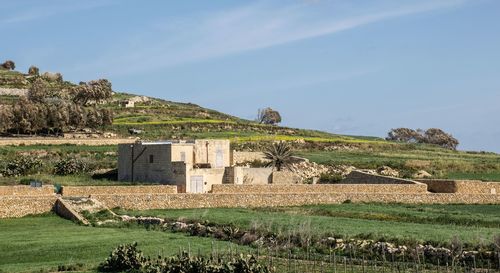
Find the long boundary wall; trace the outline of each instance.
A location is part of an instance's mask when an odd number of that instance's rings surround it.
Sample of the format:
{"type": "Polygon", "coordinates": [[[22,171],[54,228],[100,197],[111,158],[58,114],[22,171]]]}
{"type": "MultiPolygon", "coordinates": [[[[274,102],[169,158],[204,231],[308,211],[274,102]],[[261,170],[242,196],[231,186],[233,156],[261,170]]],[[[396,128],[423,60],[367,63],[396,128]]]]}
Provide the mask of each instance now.
{"type": "Polygon", "coordinates": [[[15,186],[0,186],[0,196],[34,196],[49,195],[54,194],[54,186],[50,185],[45,185],[41,187],[34,187],[23,185],[19,185],[15,186]]]}
{"type": "Polygon", "coordinates": [[[85,196],[99,194],[177,194],[177,186],[173,185],[153,185],[149,186],[63,186],[63,196],[85,196]]]}
{"type": "Polygon", "coordinates": [[[260,194],[281,193],[390,193],[413,194],[427,194],[427,185],[419,183],[417,184],[383,184],[379,185],[367,184],[321,184],[311,185],[301,184],[279,185],[267,184],[269,185],[234,185],[230,184],[214,185],[212,187],[212,193],[225,194],[235,194],[256,193],[260,194]]]}
{"type": "Polygon", "coordinates": [[[334,194],[322,193],[301,193],[279,194],[215,194],[186,194],[164,195],[99,195],[93,197],[105,204],[110,208],[117,207],[136,210],[159,209],[211,208],[222,207],[222,208],[233,207],[260,207],[293,206],[321,204],[338,204],[349,200],[352,202],[370,202],[393,203],[424,204],[500,204],[500,196],[488,194],[479,195],[437,194],[380,194],[358,193],[338,193],[334,194]]]}
{"type": "MultiPolygon", "coordinates": [[[[260,207],[293,206],[321,204],[338,204],[349,200],[353,202],[401,203],[416,204],[500,204],[500,195],[492,194],[403,194],[359,193],[278,193],[217,194],[212,193],[208,194],[101,194],[93,195],[94,198],[110,208],[119,207],[126,209],[140,210],[155,209],[213,208],[220,207],[224,208],[233,207],[260,207]]],[[[52,210],[58,197],[53,196],[0,196],[0,218],[21,217],[31,214],[41,214],[52,210]]]]}

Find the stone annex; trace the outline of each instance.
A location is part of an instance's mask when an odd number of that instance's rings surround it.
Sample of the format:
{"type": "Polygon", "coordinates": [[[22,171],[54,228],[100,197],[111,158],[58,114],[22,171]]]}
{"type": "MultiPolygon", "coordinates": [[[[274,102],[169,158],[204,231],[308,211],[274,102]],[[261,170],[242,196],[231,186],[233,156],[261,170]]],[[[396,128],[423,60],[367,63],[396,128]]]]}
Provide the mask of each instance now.
{"type": "MultiPolygon", "coordinates": [[[[143,182],[153,182],[168,185],[176,185],[179,193],[206,193],[212,189],[212,185],[225,184],[247,184],[251,185],[276,184],[295,184],[300,182],[296,176],[289,172],[274,172],[272,168],[262,168],[240,167],[235,165],[247,159],[241,155],[235,156],[236,151],[230,151],[230,140],[217,140],[199,139],[191,141],[140,142],[119,145],[118,180],[122,181],[143,182]]],[[[254,159],[258,158],[263,161],[262,153],[251,154],[247,153],[247,157],[254,159]]]]}

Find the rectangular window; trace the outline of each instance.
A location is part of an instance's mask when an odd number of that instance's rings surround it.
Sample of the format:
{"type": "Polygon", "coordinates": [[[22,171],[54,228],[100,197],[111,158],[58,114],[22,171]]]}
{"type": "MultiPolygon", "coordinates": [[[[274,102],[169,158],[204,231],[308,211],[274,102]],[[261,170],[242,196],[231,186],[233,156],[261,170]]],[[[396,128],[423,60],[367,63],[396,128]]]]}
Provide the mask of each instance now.
{"type": "Polygon", "coordinates": [[[154,155],[149,155],[149,163],[154,163],[154,155]]]}

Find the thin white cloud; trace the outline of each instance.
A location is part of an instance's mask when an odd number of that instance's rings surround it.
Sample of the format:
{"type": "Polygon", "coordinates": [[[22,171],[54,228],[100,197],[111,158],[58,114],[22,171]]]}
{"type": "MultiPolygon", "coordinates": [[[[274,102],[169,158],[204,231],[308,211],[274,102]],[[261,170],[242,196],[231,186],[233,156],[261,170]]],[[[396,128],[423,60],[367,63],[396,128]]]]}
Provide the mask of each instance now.
{"type": "Polygon", "coordinates": [[[101,1],[72,2],[68,1],[44,2],[39,2],[41,5],[36,4],[32,7],[23,9],[23,11],[14,14],[6,17],[0,20],[0,26],[5,26],[13,24],[28,22],[46,18],[60,14],[68,13],[86,10],[97,8],[109,5],[110,1],[106,1],[101,1]]]}
{"type": "Polygon", "coordinates": [[[420,1],[413,5],[372,9],[364,13],[361,9],[348,17],[332,10],[330,17],[329,10],[319,12],[304,5],[297,5],[289,7],[276,7],[260,2],[234,9],[222,11],[210,14],[192,16],[188,18],[170,20],[154,26],[153,30],[148,30],[136,35],[131,35],[129,40],[123,41],[109,49],[108,53],[101,56],[94,62],[86,64],[78,64],[78,70],[98,69],[112,75],[128,74],[152,70],[163,67],[169,67],[242,52],[266,48],[312,38],[328,35],[374,23],[399,17],[458,6],[467,0],[451,0],[447,1],[420,1]],[[141,66],[132,64],[140,62],[141,66]]]}

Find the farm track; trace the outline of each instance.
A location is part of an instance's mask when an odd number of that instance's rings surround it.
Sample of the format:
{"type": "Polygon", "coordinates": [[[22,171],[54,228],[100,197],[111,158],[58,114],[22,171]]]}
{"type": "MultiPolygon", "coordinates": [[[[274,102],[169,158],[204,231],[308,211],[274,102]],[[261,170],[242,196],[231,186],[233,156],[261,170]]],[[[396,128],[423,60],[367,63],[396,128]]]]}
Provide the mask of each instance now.
{"type": "Polygon", "coordinates": [[[54,138],[32,137],[24,137],[22,138],[0,138],[0,146],[5,146],[12,145],[16,146],[23,145],[29,146],[34,145],[61,145],[66,144],[79,145],[96,146],[111,145],[115,145],[125,143],[131,143],[135,140],[131,138],[93,138],[81,139],[59,138],[54,138]]]}

